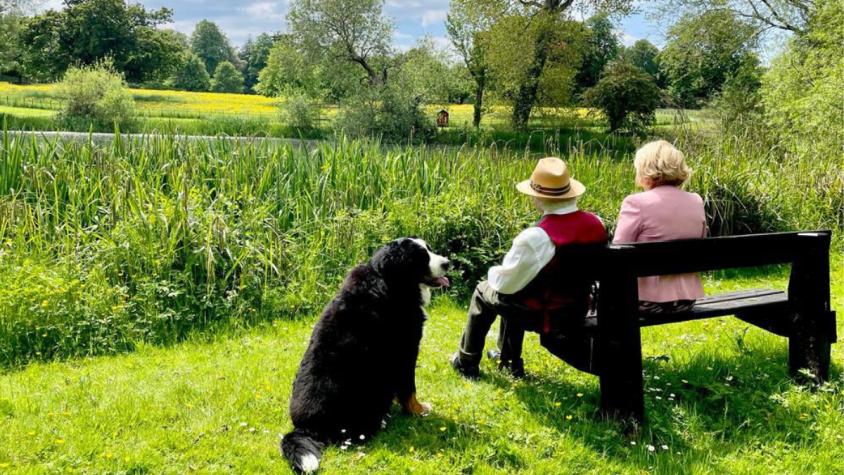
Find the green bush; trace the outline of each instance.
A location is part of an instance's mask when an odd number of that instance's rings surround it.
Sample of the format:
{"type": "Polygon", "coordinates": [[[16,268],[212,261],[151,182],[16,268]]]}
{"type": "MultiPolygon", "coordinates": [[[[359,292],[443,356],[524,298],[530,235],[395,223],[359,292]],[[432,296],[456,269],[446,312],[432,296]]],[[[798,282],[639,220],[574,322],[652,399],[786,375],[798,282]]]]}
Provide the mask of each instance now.
{"type": "Polygon", "coordinates": [[[301,91],[290,90],[285,94],[283,94],[284,100],[280,107],[281,111],[281,119],[284,124],[304,132],[310,131],[318,127],[320,111],[320,103],[301,91]]]}
{"type": "Polygon", "coordinates": [[[212,84],[204,63],[195,53],[187,53],[182,64],[178,69],[173,77],[170,81],[170,85],[175,88],[190,91],[209,91],[212,84]]]}
{"type": "Polygon", "coordinates": [[[424,142],[433,138],[436,132],[433,122],[425,113],[421,99],[411,90],[393,84],[386,86],[374,86],[350,99],[344,104],[341,112],[334,125],[338,132],[354,137],[376,137],[386,142],[424,142]]]}
{"type": "Polygon", "coordinates": [[[108,61],[88,66],[70,67],[58,87],[59,92],[65,99],[65,104],[59,115],[60,121],[67,125],[90,124],[97,128],[112,128],[116,125],[123,126],[131,123],[135,112],[134,101],[121,75],[114,70],[108,61]]]}
{"type": "Polygon", "coordinates": [[[211,90],[215,92],[220,92],[239,93],[243,92],[244,84],[244,78],[241,72],[229,61],[222,61],[217,66],[214,72],[213,78],[211,80],[211,90]]]}
{"type": "Polygon", "coordinates": [[[608,66],[595,86],[586,91],[584,98],[587,103],[601,110],[607,118],[611,132],[624,128],[633,133],[643,133],[654,121],[656,109],[660,103],[660,91],[651,75],[630,63],[623,61],[617,61],[608,66]]]}
{"type": "Polygon", "coordinates": [[[48,360],[53,358],[114,353],[132,348],[132,328],[127,317],[124,294],[119,287],[110,285],[101,273],[86,274],[78,267],[49,262],[45,263],[26,259],[14,263],[0,257],[0,366],[8,366],[34,360],[48,360]]]}

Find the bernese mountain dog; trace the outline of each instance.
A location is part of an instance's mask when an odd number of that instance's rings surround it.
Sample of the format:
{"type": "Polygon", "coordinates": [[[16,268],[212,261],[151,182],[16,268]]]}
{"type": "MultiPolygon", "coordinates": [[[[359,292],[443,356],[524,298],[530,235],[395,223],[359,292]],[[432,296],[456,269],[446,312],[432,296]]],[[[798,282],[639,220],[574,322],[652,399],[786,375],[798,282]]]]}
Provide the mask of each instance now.
{"type": "Polygon", "coordinates": [[[357,442],[367,439],[381,428],[393,401],[397,400],[404,412],[413,415],[426,415],[432,406],[418,401],[416,395],[415,372],[424,322],[427,316],[423,308],[430,300],[431,289],[449,286],[449,279],[445,276],[451,264],[447,258],[434,253],[424,240],[413,238],[403,238],[391,242],[375,252],[368,263],[360,265],[350,271],[337,295],[325,309],[315,327],[294,381],[289,410],[294,429],[282,438],[281,451],[298,473],[316,472],[324,444],[357,442]]]}

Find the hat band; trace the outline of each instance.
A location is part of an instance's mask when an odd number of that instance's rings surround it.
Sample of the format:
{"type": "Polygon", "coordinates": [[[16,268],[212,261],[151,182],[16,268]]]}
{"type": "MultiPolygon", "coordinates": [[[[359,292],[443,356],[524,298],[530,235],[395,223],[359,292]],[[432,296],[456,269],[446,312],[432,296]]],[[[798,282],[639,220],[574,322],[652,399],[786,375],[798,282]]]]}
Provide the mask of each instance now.
{"type": "Polygon", "coordinates": [[[546,187],[538,184],[531,180],[530,183],[530,187],[535,191],[544,194],[554,196],[564,195],[570,191],[571,187],[570,183],[562,187],[546,187]]]}

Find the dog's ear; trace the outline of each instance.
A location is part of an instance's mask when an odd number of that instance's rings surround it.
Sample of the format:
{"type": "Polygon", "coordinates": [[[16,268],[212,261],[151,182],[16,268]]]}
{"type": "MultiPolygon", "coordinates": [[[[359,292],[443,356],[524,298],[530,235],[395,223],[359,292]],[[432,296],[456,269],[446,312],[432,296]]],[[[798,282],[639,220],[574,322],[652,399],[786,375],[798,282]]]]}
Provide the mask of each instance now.
{"type": "Polygon", "coordinates": [[[414,279],[421,273],[423,268],[418,261],[428,255],[420,246],[410,239],[404,238],[389,243],[378,250],[372,257],[369,264],[386,280],[392,280],[396,278],[414,279]]]}

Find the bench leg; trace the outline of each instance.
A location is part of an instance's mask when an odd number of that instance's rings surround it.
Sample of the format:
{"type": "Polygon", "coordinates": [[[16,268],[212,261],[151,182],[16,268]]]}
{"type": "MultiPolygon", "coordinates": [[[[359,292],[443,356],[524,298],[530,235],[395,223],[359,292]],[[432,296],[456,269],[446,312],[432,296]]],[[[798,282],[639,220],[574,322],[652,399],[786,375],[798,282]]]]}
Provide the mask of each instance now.
{"type": "Polygon", "coordinates": [[[824,331],[828,325],[819,325],[819,320],[825,320],[795,315],[792,334],[789,338],[789,371],[792,377],[801,382],[821,383],[828,380],[829,376],[831,345],[835,335],[830,335],[828,331],[824,331]],[[804,369],[808,374],[804,373],[804,369]]]}
{"type": "Polygon", "coordinates": [[[627,275],[617,275],[602,282],[602,294],[599,300],[598,321],[598,341],[597,345],[601,394],[601,412],[607,416],[623,419],[632,419],[638,423],[644,423],[644,409],[641,340],[639,323],[636,316],[637,306],[637,282],[634,277],[627,275]]]}
{"type": "Polygon", "coordinates": [[[639,423],[644,423],[644,408],[641,345],[637,330],[636,338],[603,340],[599,342],[599,354],[608,356],[612,360],[602,367],[600,373],[601,405],[601,411],[605,416],[621,419],[632,419],[639,423]]]}

